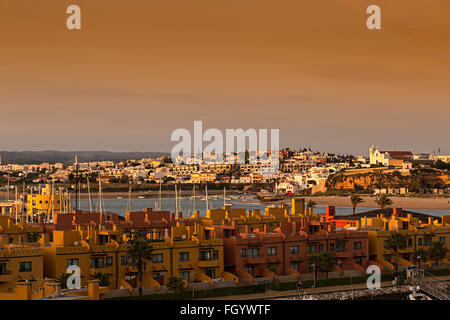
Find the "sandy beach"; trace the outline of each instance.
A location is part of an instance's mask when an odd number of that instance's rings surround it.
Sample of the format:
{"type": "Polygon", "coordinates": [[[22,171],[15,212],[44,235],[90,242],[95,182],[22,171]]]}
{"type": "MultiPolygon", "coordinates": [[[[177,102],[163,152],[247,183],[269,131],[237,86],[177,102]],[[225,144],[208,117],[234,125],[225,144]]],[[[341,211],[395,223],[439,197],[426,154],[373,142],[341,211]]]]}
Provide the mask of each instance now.
{"type": "MultiPolygon", "coordinates": [[[[432,198],[404,197],[388,196],[393,202],[392,207],[407,209],[419,209],[442,210],[450,210],[450,198],[440,198],[436,197],[432,198]]],[[[319,196],[317,197],[305,197],[306,201],[312,200],[319,205],[330,205],[346,207],[350,207],[351,205],[350,197],[328,196],[319,196]]],[[[375,203],[376,197],[362,196],[364,202],[358,205],[359,208],[367,207],[370,208],[378,208],[378,205],[375,203]]]]}

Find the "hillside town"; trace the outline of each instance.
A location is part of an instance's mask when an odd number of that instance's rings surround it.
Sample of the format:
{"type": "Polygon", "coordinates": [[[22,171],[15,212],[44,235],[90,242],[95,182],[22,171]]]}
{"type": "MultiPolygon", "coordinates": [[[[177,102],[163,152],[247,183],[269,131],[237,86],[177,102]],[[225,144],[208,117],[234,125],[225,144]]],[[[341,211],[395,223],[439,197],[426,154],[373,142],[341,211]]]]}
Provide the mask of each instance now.
{"type": "Polygon", "coordinates": [[[358,191],[366,193],[379,194],[385,193],[390,194],[424,193],[445,194],[449,193],[449,183],[450,155],[415,153],[408,151],[385,151],[371,145],[368,156],[341,155],[315,152],[308,149],[296,150],[284,149],[279,152],[280,163],[278,172],[267,174],[263,172],[270,165],[266,162],[236,164],[222,163],[176,164],[167,156],[156,158],[132,159],[118,162],[110,161],[80,162],[76,160],[71,164],[55,163],[27,164],[9,164],[0,162],[0,182],[4,191],[13,190],[15,185],[32,185],[52,183],[74,184],[76,179],[86,182],[88,177],[92,183],[100,181],[103,185],[126,184],[140,185],[147,184],[207,184],[258,185],[278,194],[309,194],[324,193],[331,190],[358,191]],[[378,178],[384,175],[396,175],[398,183],[392,183],[392,179],[385,183],[378,178]],[[434,180],[419,178],[420,181],[412,181],[414,177],[423,175],[424,172],[436,176],[434,180]]]}

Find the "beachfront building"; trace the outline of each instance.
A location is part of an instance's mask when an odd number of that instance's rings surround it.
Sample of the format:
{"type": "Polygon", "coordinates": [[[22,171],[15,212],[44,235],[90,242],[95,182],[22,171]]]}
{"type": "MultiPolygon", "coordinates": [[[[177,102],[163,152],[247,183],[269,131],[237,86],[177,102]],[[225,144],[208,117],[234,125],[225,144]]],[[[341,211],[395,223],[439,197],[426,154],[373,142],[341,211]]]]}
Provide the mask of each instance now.
{"type": "Polygon", "coordinates": [[[358,229],[368,231],[370,259],[375,261],[381,264],[389,270],[394,271],[395,255],[392,250],[385,248],[386,241],[393,231],[398,232],[406,236],[405,248],[399,250],[398,264],[400,267],[409,266],[418,263],[427,264],[431,267],[431,261],[426,261],[414,256],[418,249],[428,250],[432,242],[437,241],[444,244],[447,252],[446,257],[442,262],[449,263],[450,255],[450,216],[443,216],[440,223],[438,219],[428,218],[428,222],[423,222],[418,218],[414,217],[411,213],[404,215],[402,209],[398,208],[393,208],[393,214],[389,217],[385,217],[382,213],[370,218],[366,217],[362,218],[358,221],[358,229]]]}
{"type": "Polygon", "coordinates": [[[40,236],[42,232],[42,228],[24,223],[16,223],[7,216],[0,216],[0,296],[14,292],[18,283],[30,283],[32,289],[36,291],[43,285],[43,254],[39,244],[40,236]]]}
{"type": "Polygon", "coordinates": [[[224,236],[225,269],[239,277],[241,281],[253,282],[258,279],[270,279],[275,280],[280,276],[292,275],[299,279],[302,274],[311,273],[311,268],[308,264],[308,256],[326,252],[330,252],[337,257],[337,263],[334,270],[329,270],[341,274],[345,274],[345,270],[355,270],[364,271],[369,264],[368,241],[367,231],[335,230],[334,224],[305,217],[300,221],[292,221],[289,217],[288,221],[281,222],[279,227],[269,233],[267,224],[261,229],[250,231],[247,225],[244,232],[229,232],[229,236],[224,236]]]}

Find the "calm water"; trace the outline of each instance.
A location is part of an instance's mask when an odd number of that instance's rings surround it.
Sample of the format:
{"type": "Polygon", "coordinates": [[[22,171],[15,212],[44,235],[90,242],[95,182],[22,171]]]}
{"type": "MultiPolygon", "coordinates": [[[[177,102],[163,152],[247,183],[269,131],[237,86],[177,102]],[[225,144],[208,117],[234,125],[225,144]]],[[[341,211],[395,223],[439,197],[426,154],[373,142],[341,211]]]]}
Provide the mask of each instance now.
{"type": "MultiPolygon", "coordinates": [[[[104,206],[107,212],[112,212],[124,216],[128,206],[128,201],[127,197],[122,199],[104,199],[104,206]]],[[[159,209],[155,205],[155,200],[158,201],[160,199],[154,198],[140,199],[136,198],[132,198],[131,204],[132,206],[131,211],[139,211],[148,208],[159,209]]],[[[240,199],[233,199],[225,201],[229,204],[232,203],[232,208],[244,208],[249,210],[260,209],[262,213],[266,207],[271,205],[269,204],[253,203],[246,202],[240,199]]],[[[180,202],[181,210],[185,217],[192,214],[194,210],[193,199],[181,199],[180,202]]],[[[405,209],[409,211],[428,214],[436,216],[441,216],[446,214],[450,214],[449,210],[405,209]]],[[[175,212],[176,209],[175,198],[162,198],[161,209],[175,212]]],[[[195,202],[195,207],[203,217],[206,212],[206,201],[198,199],[195,202]]],[[[215,208],[221,208],[223,205],[223,198],[218,197],[217,199],[209,199],[208,201],[210,209],[215,208]]],[[[345,215],[352,214],[352,207],[336,207],[336,215],[345,215]]],[[[82,210],[89,210],[89,199],[80,199],[80,205],[82,210]]],[[[319,214],[325,213],[326,206],[319,205],[315,207],[314,211],[319,214]]],[[[98,199],[94,198],[92,200],[92,207],[94,211],[98,211],[98,199]]],[[[377,209],[375,208],[359,207],[361,208],[356,208],[356,213],[377,209]]]]}

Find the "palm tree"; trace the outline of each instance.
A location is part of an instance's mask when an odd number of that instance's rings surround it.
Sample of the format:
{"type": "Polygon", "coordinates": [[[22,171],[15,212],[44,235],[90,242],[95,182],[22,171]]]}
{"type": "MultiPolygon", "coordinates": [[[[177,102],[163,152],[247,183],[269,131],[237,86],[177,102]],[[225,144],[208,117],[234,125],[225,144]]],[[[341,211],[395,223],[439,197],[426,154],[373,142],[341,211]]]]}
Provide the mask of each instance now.
{"type": "Polygon", "coordinates": [[[355,210],[358,204],[362,203],[363,202],[365,201],[359,196],[357,195],[352,195],[351,197],[352,209],[353,215],[355,214],[355,210]]]}
{"type": "Polygon", "coordinates": [[[428,252],[422,248],[418,248],[413,254],[413,259],[414,263],[415,263],[419,262],[419,268],[421,268],[421,262],[423,261],[427,261],[428,259],[428,252]]]}
{"type": "Polygon", "coordinates": [[[67,281],[71,274],[63,272],[56,280],[59,284],[60,282],[61,289],[67,289],[67,281]]]}
{"type": "Polygon", "coordinates": [[[397,274],[398,270],[398,251],[405,248],[406,246],[407,236],[400,233],[396,231],[392,231],[390,235],[385,242],[385,248],[394,252],[395,256],[395,271],[397,274]]]}
{"type": "Polygon", "coordinates": [[[128,254],[130,256],[133,266],[137,267],[138,272],[139,288],[139,295],[142,295],[142,284],[143,272],[145,269],[147,261],[151,261],[153,249],[150,241],[147,237],[138,236],[137,237],[129,241],[128,254]]]}
{"type": "Polygon", "coordinates": [[[446,256],[446,249],[444,246],[444,244],[438,241],[433,241],[430,246],[428,250],[429,255],[430,259],[434,260],[436,268],[437,267],[438,267],[439,262],[445,258],[446,256]]]}
{"type": "Polygon", "coordinates": [[[171,277],[168,279],[168,283],[167,285],[168,289],[174,292],[175,293],[177,293],[184,290],[184,284],[182,279],[177,277],[171,277]]]}
{"type": "Polygon", "coordinates": [[[375,202],[379,205],[381,210],[383,210],[385,207],[390,206],[393,204],[393,201],[384,194],[378,197],[377,198],[375,202]]]}
{"type": "Polygon", "coordinates": [[[96,279],[99,280],[99,285],[105,287],[109,287],[110,283],[109,276],[109,274],[100,272],[95,272],[93,276],[95,280],[96,279]]]}

